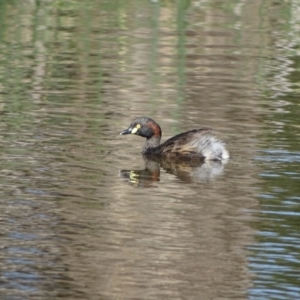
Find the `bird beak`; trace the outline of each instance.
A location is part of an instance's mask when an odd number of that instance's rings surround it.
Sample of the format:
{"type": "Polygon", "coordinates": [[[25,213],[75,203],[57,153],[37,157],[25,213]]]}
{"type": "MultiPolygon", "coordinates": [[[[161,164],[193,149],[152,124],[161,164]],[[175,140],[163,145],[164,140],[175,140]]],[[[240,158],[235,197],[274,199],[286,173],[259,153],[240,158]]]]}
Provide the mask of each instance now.
{"type": "Polygon", "coordinates": [[[122,135],[131,134],[132,132],[132,128],[129,128],[125,130],[120,133],[120,135],[122,135]]]}

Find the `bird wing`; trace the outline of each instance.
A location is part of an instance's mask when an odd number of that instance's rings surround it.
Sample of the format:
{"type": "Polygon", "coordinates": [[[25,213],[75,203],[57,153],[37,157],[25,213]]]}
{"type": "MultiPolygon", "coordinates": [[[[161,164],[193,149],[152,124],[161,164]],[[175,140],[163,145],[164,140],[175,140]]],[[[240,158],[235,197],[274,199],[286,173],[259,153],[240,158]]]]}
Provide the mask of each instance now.
{"type": "Polygon", "coordinates": [[[177,153],[175,152],[182,154],[195,153],[199,153],[199,148],[205,141],[204,137],[210,134],[213,130],[210,128],[199,128],[201,129],[196,129],[185,132],[177,135],[167,140],[167,141],[160,145],[161,152],[162,154],[177,153]]]}

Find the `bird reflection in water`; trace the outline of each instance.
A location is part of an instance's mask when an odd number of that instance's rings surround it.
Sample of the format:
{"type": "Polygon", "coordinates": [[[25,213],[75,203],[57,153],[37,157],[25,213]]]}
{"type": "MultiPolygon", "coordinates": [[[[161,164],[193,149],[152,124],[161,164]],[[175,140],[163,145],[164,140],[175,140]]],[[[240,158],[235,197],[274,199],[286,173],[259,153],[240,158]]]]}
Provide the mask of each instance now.
{"type": "Polygon", "coordinates": [[[143,156],[145,163],[145,168],[140,170],[120,170],[119,175],[127,181],[130,185],[143,188],[152,188],[157,186],[156,183],[161,180],[161,169],[163,169],[165,173],[172,174],[181,181],[187,183],[207,183],[211,180],[218,176],[222,175],[225,165],[228,161],[206,161],[201,163],[197,163],[188,161],[171,161],[166,159],[149,157],[143,156]]]}

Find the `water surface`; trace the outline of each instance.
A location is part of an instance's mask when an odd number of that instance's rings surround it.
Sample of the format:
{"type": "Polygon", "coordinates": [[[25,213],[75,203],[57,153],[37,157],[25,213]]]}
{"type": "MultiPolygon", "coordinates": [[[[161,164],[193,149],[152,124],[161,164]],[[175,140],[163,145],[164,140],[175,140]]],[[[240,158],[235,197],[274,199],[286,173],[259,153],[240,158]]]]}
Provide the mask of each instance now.
{"type": "Polygon", "coordinates": [[[299,67],[299,4],[295,1],[284,2],[246,1],[136,1],[73,1],[1,1],[0,8],[0,79],[1,140],[0,171],[1,272],[0,289],[1,299],[290,299],[299,299],[299,158],[298,83],[299,67]],[[162,127],[164,140],[183,131],[204,126],[213,127],[219,137],[226,141],[233,158],[226,164],[207,163],[199,166],[160,164],[144,161],[141,155],[143,140],[138,136],[119,136],[135,117],[144,115],[154,118],[162,127]]]}

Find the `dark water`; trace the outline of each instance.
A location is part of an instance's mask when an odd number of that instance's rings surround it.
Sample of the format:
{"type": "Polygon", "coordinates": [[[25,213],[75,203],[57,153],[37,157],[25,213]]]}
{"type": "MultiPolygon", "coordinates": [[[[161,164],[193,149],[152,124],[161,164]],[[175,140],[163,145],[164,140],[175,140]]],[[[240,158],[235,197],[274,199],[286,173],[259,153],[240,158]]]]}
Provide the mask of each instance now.
{"type": "Polygon", "coordinates": [[[300,234],[299,65],[299,14],[300,6],[297,1],[183,1],[107,1],[25,1],[0,1],[0,165],[0,220],[1,224],[0,279],[0,298],[7,300],[32,299],[287,299],[300,299],[300,234]],[[145,163],[141,155],[143,140],[135,136],[119,136],[119,132],[127,127],[134,117],[146,115],[158,121],[163,130],[163,140],[185,130],[205,126],[213,127],[219,137],[229,142],[228,147],[233,157],[227,164],[208,163],[198,166],[145,163]]]}

